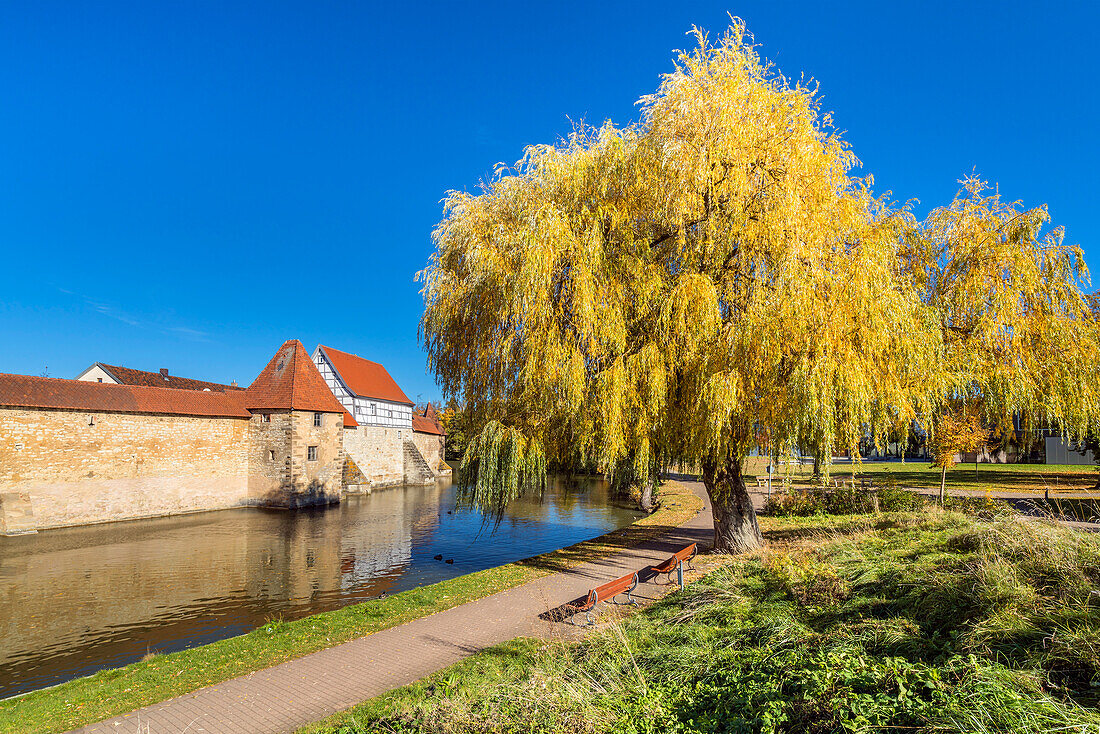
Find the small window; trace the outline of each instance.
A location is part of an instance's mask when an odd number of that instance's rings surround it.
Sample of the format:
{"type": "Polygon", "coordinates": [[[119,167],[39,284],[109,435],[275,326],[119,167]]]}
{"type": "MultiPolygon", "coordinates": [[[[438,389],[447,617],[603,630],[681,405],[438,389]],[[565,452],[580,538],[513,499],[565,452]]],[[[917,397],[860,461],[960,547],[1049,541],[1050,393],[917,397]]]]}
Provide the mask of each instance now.
{"type": "Polygon", "coordinates": [[[100,378],[97,378],[97,382],[101,383],[103,382],[103,378],[102,377],[98,377],[100,378]]]}
{"type": "Polygon", "coordinates": [[[377,411],[377,407],[376,404],[371,403],[370,406],[371,410],[371,414],[372,416],[376,415],[377,411]]]}
{"type": "Polygon", "coordinates": [[[91,426],[95,426],[96,424],[96,419],[95,415],[91,415],[89,416],[88,425],[91,426]]]}
{"type": "Polygon", "coordinates": [[[313,418],[313,427],[321,427],[323,423],[323,413],[314,413],[313,418]]]}
{"type": "Polygon", "coordinates": [[[270,423],[271,421],[271,414],[262,414],[261,421],[265,423],[270,423]]]}
{"type": "Polygon", "coordinates": [[[271,461],[275,461],[276,459],[276,454],[274,450],[269,450],[269,460],[271,461]]]}
{"type": "Polygon", "coordinates": [[[307,449],[307,461],[317,461],[317,446],[309,446],[307,449]]]}
{"type": "Polygon", "coordinates": [[[388,412],[388,417],[391,418],[393,417],[393,412],[394,411],[390,410],[388,412]]]}

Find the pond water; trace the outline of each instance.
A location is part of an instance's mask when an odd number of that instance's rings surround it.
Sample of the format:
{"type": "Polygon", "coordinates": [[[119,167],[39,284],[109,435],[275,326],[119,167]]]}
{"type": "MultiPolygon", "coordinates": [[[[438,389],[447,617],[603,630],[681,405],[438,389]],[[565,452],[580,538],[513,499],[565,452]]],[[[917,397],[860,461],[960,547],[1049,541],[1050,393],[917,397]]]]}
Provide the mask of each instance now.
{"type": "Polygon", "coordinates": [[[321,510],[286,511],[243,509],[48,531],[36,535],[0,538],[0,699],[138,660],[149,652],[170,652],[242,634],[277,616],[289,620],[406,590],[568,546],[631,523],[638,513],[610,501],[603,480],[551,478],[544,501],[513,501],[499,526],[486,525],[480,512],[455,508],[455,490],[448,481],[425,487],[403,487],[347,498],[340,505],[321,510]]]}

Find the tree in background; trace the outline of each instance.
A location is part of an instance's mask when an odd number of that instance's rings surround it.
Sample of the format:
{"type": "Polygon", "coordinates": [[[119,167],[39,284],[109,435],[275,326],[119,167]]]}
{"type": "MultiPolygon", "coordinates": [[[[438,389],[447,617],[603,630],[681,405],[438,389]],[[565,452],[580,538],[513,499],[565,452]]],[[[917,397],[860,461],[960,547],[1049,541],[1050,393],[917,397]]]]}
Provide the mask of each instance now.
{"type": "Polygon", "coordinates": [[[939,372],[944,380],[937,413],[925,418],[934,433],[946,431],[949,436],[933,436],[934,445],[969,451],[960,441],[964,435],[1006,436],[1014,436],[1017,421],[1025,438],[1039,435],[1039,429],[1056,428],[1071,440],[1095,433],[1100,412],[1100,336],[1094,298],[1083,291],[1090,283],[1080,247],[1065,245],[1062,228],[1047,229],[1050,218],[1045,207],[1024,209],[1020,202],[1006,203],[978,177],[969,177],[951,204],[934,210],[910,233],[902,252],[901,269],[921,292],[922,300],[936,311],[943,349],[939,372]],[[968,405],[965,422],[958,417],[959,405],[968,405]]]}
{"type": "Polygon", "coordinates": [[[758,432],[788,451],[802,436],[829,450],[838,445],[854,449],[867,430],[875,435],[932,412],[940,355],[934,310],[921,300],[897,265],[905,222],[849,173],[857,160],[823,113],[813,89],[788,80],[760,59],[737,21],[715,45],[698,31],[694,51],[682,53],[654,95],[641,99],[641,123],[628,128],[579,129],[559,146],[532,146],[512,171],[503,171],[477,193],[451,192],[433,236],[437,250],[422,276],[426,305],[421,331],[431,367],[446,394],[460,398],[480,432],[472,437],[462,467],[469,498],[483,507],[500,508],[516,495],[540,490],[547,462],[578,456],[612,475],[632,472],[633,481],[653,483],[657,466],[672,460],[700,466],[714,512],[714,550],[731,553],[760,545],[761,535],[741,470],[758,432]]]}
{"type": "Polygon", "coordinates": [[[449,461],[461,460],[465,454],[468,445],[470,432],[469,416],[463,407],[452,398],[439,415],[439,419],[446,433],[445,452],[445,459],[449,461]]]}
{"type": "Polygon", "coordinates": [[[981,417],[975,410],[965,407],[958,407],[941,415],[935,430],[933,442],[934,457],[932,462],[941,469],[941,481],[938,499],[941,506],[944,504],[946,475],[948,469],[956,463],[955,456],[960,453],[976,452],[985,447],[989,439],[990,431],[982,423],[981,417]]]}

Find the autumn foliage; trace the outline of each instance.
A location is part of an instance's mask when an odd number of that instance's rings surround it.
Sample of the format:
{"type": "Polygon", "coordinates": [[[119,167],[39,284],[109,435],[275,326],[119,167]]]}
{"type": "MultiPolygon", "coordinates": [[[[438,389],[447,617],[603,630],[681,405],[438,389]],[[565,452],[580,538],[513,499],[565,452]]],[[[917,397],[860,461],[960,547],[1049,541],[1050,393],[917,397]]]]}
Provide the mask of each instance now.
{"type": "Polygon", "coordinates": [[[1078,250],[1062,245],[1060,231],[1045,233],[1046,212],[1004,203],[972,179],[958,199],[922,220],[871,191],[871,181],[853,176],[858,160],[821,108],[815,87],[782,76],[761,58],[738,21],[715,44],[697,30],[694,50],[681,53],[654,93],[640,100],[640,122],[628,127],[579,128],[560,144],[535,146],[476,192],[451,192],[433,236],[437,250],[422,276],[426,305],[421,330],[431,366],[445,392],[463,401],[474,421],[488,432],[466,452],[468,483],[484,506],[499,504],[534,481],[540,466],[577,461],[647,480],[668,460],[701,466],[715,512],[715,547],[726,552],[754,547],[761,538],[740,470],[758,435],[767,435],[774,449],[789,451],[797,444],[827,454],[917,422],[936,432],[948,406],[963,401],[976,405],[984,422],[1001,424],[1016,411],[1075,434],[1094,427],[1097,416],[1097,329],[1081,289],[1088,277],[1078,250]]]}

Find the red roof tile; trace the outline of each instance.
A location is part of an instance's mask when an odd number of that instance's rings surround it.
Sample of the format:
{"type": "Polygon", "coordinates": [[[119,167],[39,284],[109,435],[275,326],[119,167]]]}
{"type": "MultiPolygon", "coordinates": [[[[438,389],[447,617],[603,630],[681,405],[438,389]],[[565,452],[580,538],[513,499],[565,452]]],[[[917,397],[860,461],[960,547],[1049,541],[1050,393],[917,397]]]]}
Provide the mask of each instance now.
{"type": "Polygon", "coordinates": [[[446,435],[441,427],[437,424],[418,414],[414,414],[412,418],[412,429],[417,432],[439,435],[446,435]]]}
{"type": "Polygon", "coordinates": [[[446,435],[444,428],[438,419],[438,415],[430,403],[429,403],[423,411],[414,411],[412,418],[412,427],[415,432],[427,433],[437,435],[446,435]]]}
{"type": "Polygon", "coordinates": [[[301,343],[297,339],[285,342],[252,384],[241,394],[244,406],[251,409],[288,409],[335,413],[345,413],[344,407],[337,401],[301,343]]]}
{"type": "Polygon", "coordinates": [[[360,397],[379,399],[409,405],[413,404],[381,364],[367,360],[355,355],[321,345],[319,347],[349,390],[360,397]]]}
{"type": "Polygon", "coordinates": [[[241,389],[234,386],[171,375],[161,372],[151,372],[97,362],[96,364],[115,378],[120,384],[136,386],[176,388],[177,389],[223,391],[241,389]]]}
{"type": "Polygon", "coordinates": [[[226,392],[186,390],[158,387],[145,387],[9,374],[0,374],[0,407],[44,408],[98,412],[148,413],[194,416],[248,418],[251,414],[239,403],[239,391],[226,392]]]}

